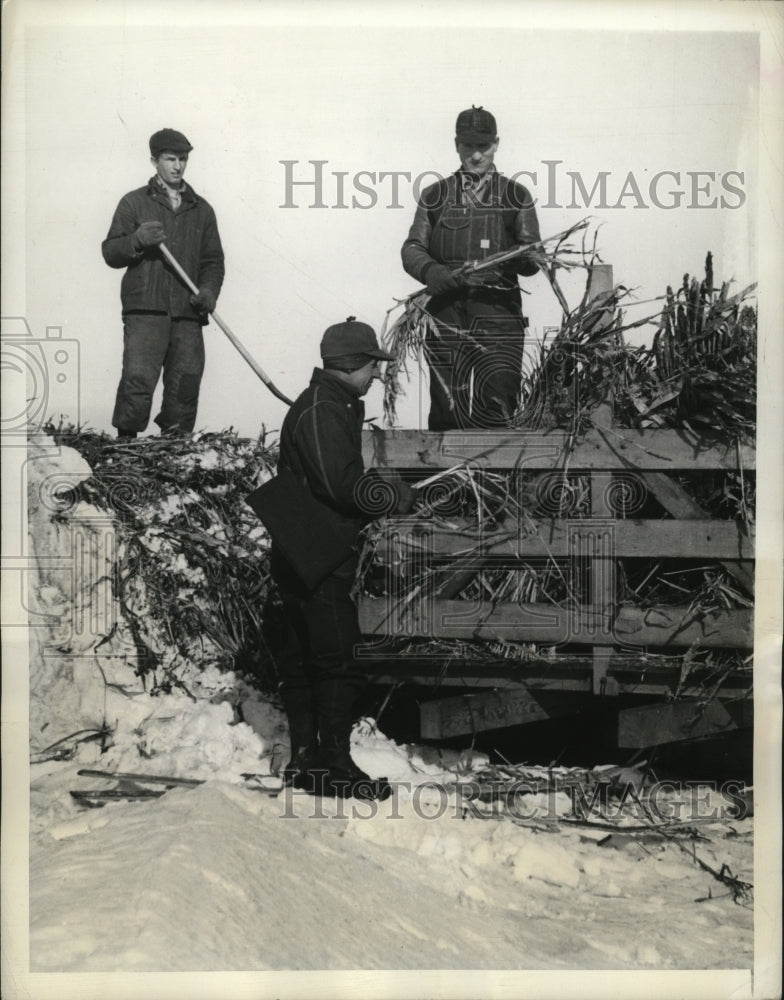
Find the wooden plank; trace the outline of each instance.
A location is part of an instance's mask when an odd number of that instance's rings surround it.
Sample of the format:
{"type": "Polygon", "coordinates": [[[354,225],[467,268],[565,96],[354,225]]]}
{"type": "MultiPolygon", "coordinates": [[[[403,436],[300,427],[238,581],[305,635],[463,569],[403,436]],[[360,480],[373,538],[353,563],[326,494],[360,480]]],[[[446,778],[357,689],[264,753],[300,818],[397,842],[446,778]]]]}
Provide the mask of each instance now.
{"type": "Polygon", "coordinates": [[[685,700],[621,710],[618,714],[618,746],[626,748],[641,748],[731,732],[743,728],[751,728],[753,724],[753,702],[748,699],[740,702],[728,704],[713,701],[705,705],[696,700],[690,701],[685,700]]]}
{"type": "MultiPolygon", "coordinates": [[[[680,519],[704,519],[705,512],[701,505],[688,494],[681,485],[673,480],[667,473],[650,471],[641,474],[645,485],[668,512],[680,519]]],[[[754,596],[754,566],[752,562],[738,562],[722,561],[722,565],[743,587],[750,596],[754,596]]]]}
{"type": "MultiPolygon", "coordinates": [[[[365,635],[412,636],[429,636],[471,639],[493,639],[514,642],[529,642],[546,646],[570,643],[607,645],[606,622],[589,607],[567,611],[551,605],[502,603],[495,606],[461,600],[397,603],[362,598],[359,603],[360,628],[365,635]]],[[[694,643],[707,647],[753,648],[753,615],[749,609],[721,611],[696,621],[689,609],[668,607],[642,608],[628,606],[619,608],[612,626],[613,644],[631,647],[663,646],[686,647],[694,643]]]]}
{"type": "Polygon", "coordinates": [[[526,534],[527,525],[504,527],[497,531],[478,533],[466,519],[451,518],[453,528],[440,526],[431,522],[390,521],[385,534],[378,542],[377,554],[383,561],[393,561],[402,554],[425,552],[437,556],[462,556],[461,571],[472,567],[476,572],[482,567],[484,558],[528,559],[569,558],[578,551],[593,558],[678,558],[711,559],[718,561],[749,560],[754,557],[754,542],[737,522],[705,519],[697,520],[636,520],[624,519],[612,521],[612,550],[603,545],[602,536],[606,535],[607,520],[598,523],[591,519],[556,519],[538,522],[538,533],[526,534]]]}
{"type": "Polygon", "coordinates": [[[694,643],[706,647],[753,648],[753,611],[749,609],[723,610],[697,621],[689,608],[656,607],[647,609],[627,606],[619,609],[613,627],[616,643],[626,646],[665,646],[685,647],[694,643]]]}
{"type": "MultiPolygon", "coordinates": [[[[709,444],[685,431],[669,430],[650,430],[642,431],[594,428],[570,449],[570,436],[564,431],[478,430],[435,432],[412,430],[375,430],[363,432],[363,450],[366,466],[401,468],[432,472],[466,462],[477,468],[536,470],[554,470],[568,464],[569,471],[588,470],[639,470],[738,469],[738,452],[733,444],[709,444]]],[[[754,447],[741,446],[740,457],[744,469],[754,469],[756,460],[754,447]]]]}
{"type": "MultiPolygon", "coordinates": [[[[591,263],[589,270],[587,296],[589,301],[594,301],[597,297],[614,292],[613,265],[591,263]]],[[[605,398],[596,406],[591,414],[591,420],[595,427],[609,428],[613,426],[614,392],[612,385],[607,390],[605,398]]],[[[613,326],[616,320],[616,311],[610,298],[603,307],[601,317],[596,320],[592,327],[592,334],[596,334],[613,326]]]]}
{"type": "MultiPolygon", "coordinates": [[[[443,651],[439,657],[400,655],[364,663],[365,676],[373,683],[392,686],[401,684],[440,688],[479,688],[514,689],[523,683],[529,690],[554,693],[591,693],[593,659],[591,655],[566,652],[523,660],[450,658],[446,663],[443,651]]],[[[684,698],[704,696],[706,682],[713,688],[716,678],[707,676],[708,669],[691,673],[685,682],[681,681],[682,658],[678,656],[645,655],[612,652],[607,673],[617,681],[619,692],[638,695],[673,695],[677,689],[684,698]]],[[[752,688],[751,671],[738,670],[729,674],[716,694],[719,699],[746,697],[752,688]]]]}
{"type": "Polygon", "coordinates": [[[502,691],[492,691],[457,697],[440,699],[420,704],[420,728],[422,739],[442,739],[544,720],[555,714],[565,714],[565,711],[546,711],[524,685],[519,684],[513,688],[508,687],[502,691]]]}

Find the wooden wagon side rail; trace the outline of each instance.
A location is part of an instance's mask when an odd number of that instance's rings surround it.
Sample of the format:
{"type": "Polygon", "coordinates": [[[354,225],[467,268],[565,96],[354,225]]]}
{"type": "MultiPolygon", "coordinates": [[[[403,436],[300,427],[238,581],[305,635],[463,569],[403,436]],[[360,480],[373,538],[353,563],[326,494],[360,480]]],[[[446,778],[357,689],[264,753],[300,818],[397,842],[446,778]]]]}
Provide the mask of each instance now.
{"type": "Polygon", "coordinates": [[[360,603],[360,624],[363,634],[489,640],[529,643],[548,646],[571,644],[606,645],[642,648],[651,646],[685,648],[695,643],[708,648],[750,648],[753,638],[753,615],[750,609],[728,610],[702,616],[685,607],[660,606],[647,608],[623,605],[611,614],[588,605],[568,610],[549,604],[500,603],[491,606],[478,602],[459,600],[390,603],[364,598],[360,603]]]}
{"type": "Polygon", "coordinates": [[[691,469],[704,470],[755,469],[755,450],[752,446],[721,443],[711,443],[680,430],[650,430],[640,431],[611,428],[595,428],[576,442],[564,431],[509,431],[477,430],[438,432],[410,430],[374,430],[363,432],[363,450],[366,466],[412,469],[431,472],[465,462],[476,468],[481,468],[555,471],[559,469],[612,471],[629,470],[654,470],[674,472],[691,469]]]}
{"type": "MultiPolygon", "coordinates": [[[[678,430],[625,430],[597,425],[576,442],[565,432],[467,430],[440,433],[404,430],[365,432],[363,446],[366,466],[406,470],[419,478],[463,464],[474,470],[512,471],[521,474],[581,473],[590,476],[591,517],[507,519],[489,531],[475,522],[450,516],[448,523],[411,518],[390,518],[375,553],[391,570],[391,592],[385,600],[362,598],[359,605],[361,629],[371,643],[393,638],[502,641],[557,649],[564,676],[557,677],[542,663],[525,670],[525,686],[591,691],[595,694],[671,690],[671,681],[649,675],[644,664],[647,648],[677,656],[693,645],[714,649],[752,649],[754,612],[748,607],[700,615],[687,606],[641,607],[618,604],[617,560],[704,559],[724,567],[750,598],[754,593],[754,537],[750,527],[738,521],[711,518],[674,477],[689,472],[753,471],[757,465],[753,446],[709,441],[678,430]],[[588,566],[588,591],[581,606],[475,602],[451,599],[457,591],[442,582],[450,573],[464,580],[484,568],[512,568],[554,560],[588,566]],[[631,474],[667,513],[662,518],[618,517],[611,500],[614,480],[631,474]],[[395,573],[413,564],[434,573],[428,596],[395,595],[395,573]],[[570,662],[578,646],[594,651],[576,667],[570,662]],[[641,665],[635,674],[635,655],[641,665]]],[[[484,684],[496,685],[498,671],[489,667],[484,684]]],[[[748,682],[739,676],[730,685],[737,694],[748,682]]],[[[475,681],[483,677],[482,665],[469,668],[475,681]]]]}
{"type": "Polygon", "coordinates": [[[461,567],[477,570],[493,563],[489,560],[564,558],[587,555],[593,558],[682,558],[687,551],[690,558],[701,559],[751,561],[754,555],[754,540],[738,522],[717,520],[597,519],[542,519],[489,532],[478,533],[465,519],[449,518],[452,528],[434,523],[401,520],[380,539],[376,552],[387,564],[417,554],[429,554],[433,560],[462,557],[461,567]]]}

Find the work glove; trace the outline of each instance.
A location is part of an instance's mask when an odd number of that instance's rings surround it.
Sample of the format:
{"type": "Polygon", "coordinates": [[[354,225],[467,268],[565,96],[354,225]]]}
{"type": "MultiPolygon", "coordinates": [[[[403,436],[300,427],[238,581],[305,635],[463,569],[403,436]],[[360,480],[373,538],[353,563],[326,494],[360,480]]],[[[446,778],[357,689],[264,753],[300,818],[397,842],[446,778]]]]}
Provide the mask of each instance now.
{"type": "Polygon", "coordinates": [[[530,277],[539,272],[539,265],[525,254],[522,254],[517,260],[516,273],[524,277],[530,277]]]}
{"type": "Polygon", "coordinates": [[[452,275],[451,271],[446,265],[436,263],[428,265],[423,277],[424,281],[426,282],[427,290],[433,296],[459,288],[461,284],[460,280],[452,275]]]}
{"type": "Polygon", "coordinates": [[[142,222],[133,235],[134,244],[138,251],[148,247],[158,245],[166,240],[166,236],[165,231],[162,223],[157,221],[142,222]]]}
{"type": "Polygon", "coordinates": [[[212,313],[216,305],[216,297],[210,289],[204,287],[190,297],[190,303],[198,312],[205,313],[212,313]]]}

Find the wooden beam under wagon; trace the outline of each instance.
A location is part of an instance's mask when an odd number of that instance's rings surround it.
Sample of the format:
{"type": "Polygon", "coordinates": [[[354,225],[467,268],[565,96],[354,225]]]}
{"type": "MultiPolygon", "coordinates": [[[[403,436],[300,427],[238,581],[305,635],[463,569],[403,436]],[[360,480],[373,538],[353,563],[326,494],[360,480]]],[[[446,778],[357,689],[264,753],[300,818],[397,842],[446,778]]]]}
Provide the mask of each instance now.
{"type": "Polygon", "coordinates": [[[521,683],[498,691],[494,690],[481,693],[434,700],[420,704],[420,732],[423,739],[442,739],[517,725],[525,724],[575,712],[574,706],[544,708],[536,697],[521,683]]]}
{"type": "Polygon", "coordinates": [[[682,700],[621,710],[618,715],[618,746],[626,748],[639,748],[727,733],[739,729],[747,729],[753,727],[753,702],[749,699],[733,703],[710,702],[706,705],[697,700],[682,700]]]}
{"type": "MultiPolygon", "coordinates": [[[[445,659],[443,650],[439,656],[389,649],[386,654],[361,659],[360,667],[371,682],[387,686],[412,685],[428,688],[433,692],[441,688],[464,689],[478,688],[515,689],[522,683],[533,693],[592,693],[593,655],[557,650],[522,660],[501,657],[500,659],[471,658],[470,653],[445,659]]],[[[619,652],[610,653],[608,672],[615,680],[620,694],[647,695],[674,695],[677,691],[683,699],[704,697],[706,686],[715,690],[715,677],[707,667],[693,668],[685,679],[682,675],[683,655],[619,652]]],[[[752,673],[750,668],[740,668],[728,674],[715,694],[718,699],[743,699],[751,695],[752,673]]]]}

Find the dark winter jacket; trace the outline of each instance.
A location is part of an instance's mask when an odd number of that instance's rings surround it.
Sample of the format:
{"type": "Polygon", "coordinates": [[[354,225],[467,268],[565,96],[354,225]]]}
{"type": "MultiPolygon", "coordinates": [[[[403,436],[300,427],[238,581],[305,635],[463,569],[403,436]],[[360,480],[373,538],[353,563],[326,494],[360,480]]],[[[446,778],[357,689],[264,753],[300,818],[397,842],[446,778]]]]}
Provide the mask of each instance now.
{"type": "Polygon", "coordinates": [[[357,503],[357,485],[364,472],[361,434],[364,418],[364,403],[336,376],[328,371],[316,368],[313,372],[310,384],[289,409],[281,428],[279,466],[288,468],[304,480],[313,496],[331,512],[337,513],[341,531],[357,533],[368,518],[357,503]]]}
{"type": "Polygon", "coordinates": [[[221,289],[225,273],[223,252],[215,214],[211,206],[187,185],[183,186],[181,206],[174,212],[165,191],[153,176],[146,186],[126,194],[117,207],[107,236],[102,245],[103,258],[113,268],[127,268],[121,283],[122,312],[147,311],[167,314],[173,317],[207,321],[189,303],[191,292],[163,258],[157,246],[135,251],[133,244],[133,234],[140,224],[147,221],[161,221],[166,232],[165,244],[195,284],[201,289],[207,287],[217,297],[221,289]]]}
{"type": "MultiPolygon", "coordinates": [[[[496,253],[540,240],[539,226],[532,197],[525,187],[503,176],[492,168],[478,196],[471,190],[469,176],[461,169],[454,174],[433,184],[422,193],[408,237],[402,248],[402,260],[405,271],[417,280],[426,283],[428,269],[437,263],[456,268],[469,261],[481,260],[496,253]]],[[[522,257],[500,269],[480,272],[474,280],[485,283],[498,283],[517,289],[517,274],[530,275],[536,273],[538,267],[522,257]]]]}

